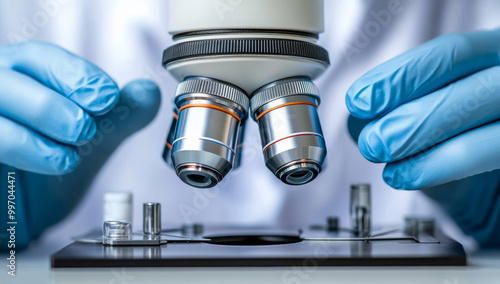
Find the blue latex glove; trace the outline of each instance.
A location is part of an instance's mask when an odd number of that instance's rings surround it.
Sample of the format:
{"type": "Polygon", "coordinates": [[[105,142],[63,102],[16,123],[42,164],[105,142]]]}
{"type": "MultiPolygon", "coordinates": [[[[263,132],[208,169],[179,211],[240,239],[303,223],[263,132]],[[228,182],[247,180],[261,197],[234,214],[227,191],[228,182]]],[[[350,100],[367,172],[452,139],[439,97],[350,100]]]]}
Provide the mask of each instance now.
{"type": "Polygon", "coordinates": [[[347,92],[346,103],[351,114],[356,117],[349,120],[350,131],[354,138],[359,133],[357,140],[360,151],[364,157],[373,162],[387,164],[383,172],[383,177],[386,183],[397,189],[424,189],[427,194],[440,202],[466,233],[472,234],[481,244],[500,244],[500,203],[499,172],[494,170],[500,169],[500,65],[500,30],[444,35],[405,53],[369,71],[356,81],[347,92]]]}
{"type": "MultiPolygon", "coordinates": [[[[68,215],[81,199],[98,171],[117,146],[126,138],[149,123],[157,112],[160,101],[160,93],[158,88],[152,81],[140,80],[131,82],[120,91],[114,81],[103,71],[91,63],[59,47],[43,42],[28,42],[17,44],[0,46],[0,128],[2,132],[0,139],[0,173],[3,180],[0,193],[2,208],[0,215],[2,233],[6,232],[4,228],[7,220],[7,171],[16,171],[16,185],[16,248],[23,248],[33,239],[37,238],[45,228],[58,222],[68,215]]],[[[7,235],[3,234],[0,238],[0,246],[4,249],[7,235]]]]}

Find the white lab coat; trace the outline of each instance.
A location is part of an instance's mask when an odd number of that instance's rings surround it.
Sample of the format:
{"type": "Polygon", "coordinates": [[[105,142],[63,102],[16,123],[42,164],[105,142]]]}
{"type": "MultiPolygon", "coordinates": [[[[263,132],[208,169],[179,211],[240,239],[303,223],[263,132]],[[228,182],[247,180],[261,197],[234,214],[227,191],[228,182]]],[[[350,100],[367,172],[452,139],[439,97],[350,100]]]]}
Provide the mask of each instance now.
{"type": "Polygon", "coordinates": [[[50,41],[90,60],[105,70],[122,86],[129,81],[141,77],[152,78],[162,87],[163,99],[159,113],[153,122],[124,142],[114,153],[95,180],[85,199],[68,218],[45,233],[39,243],[56,243],[61,246],[69,242],[69,237],[100,225],[103,193],[109,191],[130,191],[134,193],[134,217],[135,229],[141,226],[141,203],[154,201],[162,203],[163,223],[202,222],[233,224],[307,224],[324,222],[326,216],[333,215],[341,217],[341,224],[346,226],[348,222],[349,186],[353,183],[366,182],[372,183],[373,223],[400,223],[404,215],[413,214],[438,216],[455,237],[460,237],[459,231],[419,192],[395,191],[385,184],[381,177],[383,165],[372,164],[363,158],[348,133],[346,123],[348,112],[344,104],[346,90],[360,76],[371,68],[403,52],[444,33],[494,28],[500,26],[500,1],[428,1],[393,0],[391,5],[398,4],[401,12],[382,19],[379,12],[387,9],[388,1],[345,1],[325,0],[325,33],[321,35],[319,43],[329,51],[331,66],[316,82],[321,92],[322,100],[319,112],[328,150],[324,170],[315,181],[303,186],[293,187],[284,185],[269,172],[264,164],[256,123],[248,120],[243,165],[230,173],[216,191],[202,191],[185,185],[161,158],[164,142],[171,121],[171,100],[177,83],[161,66],[162,51],[173,42],[167,31],[167,1],[95,0],[76,1],[56,0],[26,1],[0,0],[0,43],[8,43],[20,37],[50,41]]]}

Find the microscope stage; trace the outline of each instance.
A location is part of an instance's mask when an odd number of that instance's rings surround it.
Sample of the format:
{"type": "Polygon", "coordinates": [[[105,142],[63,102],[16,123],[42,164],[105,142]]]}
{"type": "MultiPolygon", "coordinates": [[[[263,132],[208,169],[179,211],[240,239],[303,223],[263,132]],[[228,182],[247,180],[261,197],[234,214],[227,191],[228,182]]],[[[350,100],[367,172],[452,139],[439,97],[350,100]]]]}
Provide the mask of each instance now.
{"type": "Polygon", "coordinates": [[[316,229],[296,230],[289,230],[234,228],[210,228],[202,234],[187,236],[180,234],[179,230],[162,230],[161,240],[168,243],[155,245],[140,245],[140,241],[131,245],[104,245],[99,242],[99,231],[67,246],[52,256],[52,268],[73,267],[217,267],[285,266],[459,266],[466,265],[465,252],[460,244],[448,238],[438,231],[433,236],[425,235],[411,237],[398,230],[391,230],[365,237],[356,237],[346,230],[334,232],[316,229]]]}

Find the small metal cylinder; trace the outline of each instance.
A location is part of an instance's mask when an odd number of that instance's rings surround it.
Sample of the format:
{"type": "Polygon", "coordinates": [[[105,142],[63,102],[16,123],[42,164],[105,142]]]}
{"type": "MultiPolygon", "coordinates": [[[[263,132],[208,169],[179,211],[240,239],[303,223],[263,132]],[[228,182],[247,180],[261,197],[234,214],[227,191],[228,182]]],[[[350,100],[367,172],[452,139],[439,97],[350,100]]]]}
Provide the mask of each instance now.
{"type": "Polygon", "coordinates": [[[144,234],[151,235],[159,235],[161,231],[161,203],[143,203],[143,230],[144,234]]]}
{"type": "Polygon", "coordinates": [[[364,237],[369,235],[371,227],[371,201],[370,184],[355,184],[351,186],[350,214],[351,220],[351,225],[356,235],[364,237]]]}

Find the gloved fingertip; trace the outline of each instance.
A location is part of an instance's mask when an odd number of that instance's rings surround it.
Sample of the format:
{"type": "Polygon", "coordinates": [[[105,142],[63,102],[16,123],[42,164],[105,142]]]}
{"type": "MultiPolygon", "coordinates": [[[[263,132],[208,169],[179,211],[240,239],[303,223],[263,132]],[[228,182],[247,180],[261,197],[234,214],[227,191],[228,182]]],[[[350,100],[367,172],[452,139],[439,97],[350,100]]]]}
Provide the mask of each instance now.
{"type": "Polygon", "coordinates": [[[73,113],[73,115],[68,117],[68,123],[65,123],[58,132],[61,134],[57,137],[54,137],[56,140],[65,144],[76,145],[81,145],[85,143],[94,137],[97,131],[96,121],[93,117],[79,107],[76,112],[73,113]]]}
{"type": "Polygon", "coordinates": [[[418,177],[416,180],[414,177],[414,172],[410,171],[408,163],[399,161],[401,162],[389,163],[384,167],[383,173],[383,178],[384,182],[393,188],[399,190],[405,190],[410,191],[419,189],[420,187],[418,184],[418,177]]]}
{"type": "Polygon", "coordinates": [[[156,115],[160,106],[161,100],[161,93],[159,87],[152,81],[143,79],[139,79],[130,82],[123,87],[120,93],[120,98],[119,102],[111,112],[109,117],[113,120],[116,120],[117,127],[123,130],[123,135],[127,136],[147,125],[156,115]]]}
{"type": "Polygon", "coordinates": [[[144,79],[138,79],[128,83],[122,90],[123,93],[126,93],[127,97],[144,106],[159,105],[161,98],[160,90],[156,83],[150,80],[144,79]]]}
{"type": "Polygon", "coordinates": [[[52,175],[62,175],[67,174],[75,170],[79,166],[80,158],[78,152],[74,149],[69,146],[65,146],[67,147],[62,147],[58,149],[51,155],[50,160],[50,164],[52,167],[52,175]]]}
{"type": "Polygon", "coordinates": [[[399,177],[394,174],[396,173],[392,170],[395,169],[388,166],[390,165],[387,165],[384,169],[382,174],[384,182],[390,186],[395,189],[402,189],[402,187],[399,181],[400,181],[399,177]]]}
{"type": "Polygon", "coordinates": [[[94,109],[94,114],[101,115],[108,112],[110,110],[118,103],[120,96],[120,91],[118,86],[111,80],[105,84],[101,85],[98,89],[99,97],[99,105],[95,111],[94,109]]]}
{"type": "Polygon", "coordinates": [[[119,88],[113,80],[104,75],[99,75],[90,79],[82,86],[74,90],[69,96],[72,99],[80,104],[88,112],[95,115],[101,115],[106,113],[114,107],[118,103],[120,96],[119,88]]]}
{"type": "Polygon", "coordinates": [[[144,79],[138,79],[133,81],[132,81],[125,85],[122,90],[121,98],[126,101],[127,104],[133,108],[136,108],[140,111],[146,111],[145,115],[154,115],[149,118],[152,119],[159,108],[161,101],[161,93],[159,88],[156,83],[150,80],[144,79]]]}
{"type": "Polygon", "coordinates": [[[372,110],[372,106],[369,99],[371,95],[365,92],[369,92],[370,86],[362,82],[364,79],[360,78],[348,89],[345,100],[346,106],[350,113],[354,116],[361,119],[371,119],[375,117],[375,115],[372,110]]]}
{"type": "Polygon", "coordinates": [[[84,144],[95,136],[97,129],[96,123],[95,120],[90,117],[86,119],[83,126],[79,136],[74,144],[76,145],[80,145],[84,144]]]}
{"type": "Polygon", "coordinates": [[[358,139],[358,147],[362,155],[368,160],[375,163],[380,163],[389,161],[386,148],[380,137],[373,131],[371,130],[369,126],[366,126],[361,132],[358,139]]]}

